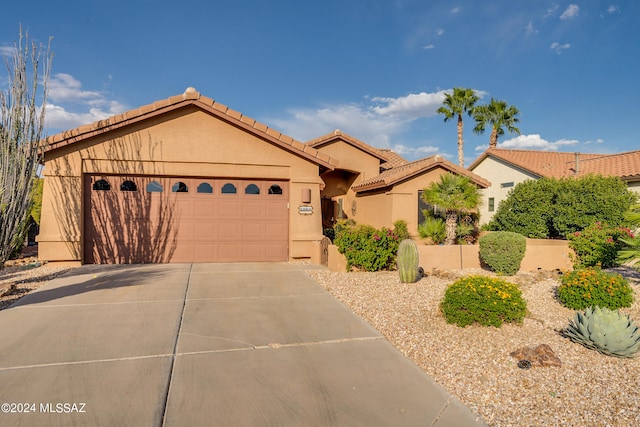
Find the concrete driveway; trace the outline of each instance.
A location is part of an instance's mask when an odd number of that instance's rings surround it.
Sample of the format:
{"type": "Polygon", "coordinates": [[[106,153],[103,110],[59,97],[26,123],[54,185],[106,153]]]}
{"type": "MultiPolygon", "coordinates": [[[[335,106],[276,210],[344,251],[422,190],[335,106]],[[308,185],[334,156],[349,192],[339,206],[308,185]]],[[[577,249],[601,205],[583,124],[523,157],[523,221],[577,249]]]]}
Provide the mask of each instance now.
{"type": "Polygon", "coordinates": [[[16,305],[0,313],[0,426],[404,426],[482,426],[467,408],[451,397],[374,330],[303,273],[303,269],[319,267],[285,263],[253,264],[192,264],[121,266],[86,266],[67,273],[20,300],[16,305]]]}

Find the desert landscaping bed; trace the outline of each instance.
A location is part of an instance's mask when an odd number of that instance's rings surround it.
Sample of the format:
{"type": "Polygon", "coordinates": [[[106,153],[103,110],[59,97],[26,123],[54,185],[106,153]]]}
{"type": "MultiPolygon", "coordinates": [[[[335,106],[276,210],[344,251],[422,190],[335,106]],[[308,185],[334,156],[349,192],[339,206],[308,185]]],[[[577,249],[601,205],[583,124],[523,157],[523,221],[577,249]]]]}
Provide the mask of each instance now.
{"type": "MultiPolygon", "coordinates": [[[[575,311],[563,307],[554,297],[559,284],[558,275],[552,272],[522,273],[505,279],[520,285],[527,303],[528,313],[522,325],[505,324],[501,328],[474,326],[463,328],[447,324],[439,309],[446,287],[458,278],[471,274],[493,274],[482,270],[470,270],[437,273],[412,284],[400,283],[397,272],[366,273],[362,272],[340,273],[312,270],[307,273],[348,307],[378,330],[403,353],[411,359],[439,384],[465,404],[491,426],[640,426],[640,359],[623,359],[606,356],[563,338],[557,331],[567,326],[575,311]],[[561,367],[535,367],[521,370],[510,353],[523,347],[534,347],[540,344],[548,344],[562,363],[561,367]]],[[[640,284],[637,271],[618,269],[630,279],[636,299],[632,307],[622,310],[640,324],[640,284]]]]}

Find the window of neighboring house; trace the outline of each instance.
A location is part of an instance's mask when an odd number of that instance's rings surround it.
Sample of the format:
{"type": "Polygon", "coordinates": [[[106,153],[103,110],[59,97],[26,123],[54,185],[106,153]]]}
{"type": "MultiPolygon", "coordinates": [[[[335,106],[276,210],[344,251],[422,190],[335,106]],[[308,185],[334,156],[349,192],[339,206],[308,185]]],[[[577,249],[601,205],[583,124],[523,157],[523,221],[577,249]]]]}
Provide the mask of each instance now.
{"type": "Polygon", "coordinates": [[[256,195],[260,194],[260,190],[258,186],[255,184],[249,184],[245,189],[245,194],[256,195]]]}
{"type": "Polygon", "coordinates": [[[213,193],[213,189],[211,185],[209,183],[203,182],[199,184],[197,188],[197,193],[213,193]]]}
{"type": "Polygon", "coordinates": [[[103,191],[108,190],[110,190],[110,185],[108,181],[104,179],[101,179],[96,181],[93,185],[93,190],[103,191]]]}
{"type": "Polygon", "coordinates": [[[125,180],[120,186],[120,190],[123,191],[137,191],[137,186],[133,181],[129,180],[125,180]]]}
{"type": "Polygon", "coordinates": [[[153,181],[148,184],[147,183],[146,190],[148,192],[163,192],[163,188],[161,184],[160,183],[156,181],[153,181]]]}
{"type": "Polygon", "coordinates": [[[222,187],[221,192],[221,193],[226,194],[236,194],[237,190],[235,186],[231,183],[227,183],[222,187]]]}
{"type": "Polygon", "coordinates": [[[495,202],[495,198],[492,197],[488,199],[488,211],[490,212],[492,212],[496,209],[494,208],[495,202]]]}
{"type": "Polygon", "coordinates": [[[179,192],[177,193],[184,192],[188,192],[188,188],[187,185],[183,182],[176,182],[172,187],[172,192],[179,192]]]}
{"type": "Polygon", "coordinates": [[[514,182],[504,182],[506,183],[501,183],[501,188],[505,188],[512,187],[514,186],[514,182]]]}
{"type": "Polygon", "coordinates": [[[274,184],[269,187],[268,194],[281,195],[282,195],[283,191],[282,188],[278,185],[274,184]]]}

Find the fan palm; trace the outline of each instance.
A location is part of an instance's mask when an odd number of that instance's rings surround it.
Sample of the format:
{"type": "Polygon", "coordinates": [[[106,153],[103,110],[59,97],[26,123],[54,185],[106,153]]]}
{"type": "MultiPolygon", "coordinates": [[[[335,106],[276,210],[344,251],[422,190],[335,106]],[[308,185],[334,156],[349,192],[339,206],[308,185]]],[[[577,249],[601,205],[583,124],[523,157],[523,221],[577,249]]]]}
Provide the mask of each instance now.
{"type": "Polygon", "coordinates": [[[476,185],[473,184],[468,177],[447,173],[440,176],[440,180],[432,182],[423,192],[423,198],[425,202],[431,205],[435,205],[445,210],[445,216],[446,238],[444,243],[448,245],[454,244],[456,240],[456,231],[458,216],[461,212],[467,212],[478,207],[480,200],[480,193],[476,185]]]}
{"type": "MultiPolygon", "coordinates": [[[[618,239],[625,245],[617,254],[617,258],[618,262],[627,264],[633,267],[640,268],[640,234],[633,237],[623,238],[618,239]]],[[[635,232],[640,226],[640,204],[634,204],[625,214],[625,220],[631,227],[636,229],[635,232]]]]}
{"type": "Polygon", "coordinates": [[[479,106],[474,108],[473,112],[473,116],[476,122],[476,125],[473,131],[477,134],[483,134],[487,125],[491,125],[491,132],[489,144],[490,149],[497,146],[498,137],[504,135],[505,129],[510,133],[520,134],[520,130],[515,126],[519,121],[519,110],[514,106],[508,106],[505,101],[496,100],[492,98],[489,104],[479,106]]]}
{"type": "Polygon", "coordinates": [[[442,106],[436,111],[440,114],[443,114],[445,122],[457,116],[458,150],[458,159],[460,167],[464,167],[463,138],[463,121],[462,116],[466,111],[470,117],[473,112],[475,103],[479,100],[479,98],[472,89],[458,88],[454,88],[452,94],[450,93],[445,94],[445,98],[442,106]]]}

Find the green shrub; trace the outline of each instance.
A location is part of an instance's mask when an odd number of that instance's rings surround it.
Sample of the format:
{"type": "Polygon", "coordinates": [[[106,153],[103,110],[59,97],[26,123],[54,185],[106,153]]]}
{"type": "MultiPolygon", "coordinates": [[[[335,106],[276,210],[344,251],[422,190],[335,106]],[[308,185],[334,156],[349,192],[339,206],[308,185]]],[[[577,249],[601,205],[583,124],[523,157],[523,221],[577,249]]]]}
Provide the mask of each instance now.
{"type": "Polygon", "coordinates": [[[518,272],[526,249],[526,238],[520,234],[511,232],[498,231],[482,236],[479,240],[479,254],[482,262],[489,266],[493,271],[500,274],[513,275],[518,272]]]}
{"type": "Polygon", "coordinates": [[[371,226],[360,224],[342,222],[336,229],[336,234],[334,243],[338,248],[339,252],[345,255],[347,262],[347,270],[351,270],[352,267],[362,270],[367,271],[390,270],[395,266],[395,261],[399,243],[397,231],[385,228],[377,229],[371,226]]]}
{"type": "Polygon", "coordinates": [[[498,208],[489,225],[489,230],[516,232],[530,238],[566,238],[572,234],[598,221],[616,226],[623,223],[625,213],[635,200],[635,195],[622,180],[616,177],[605,177],[598,175],[588,175],[577,178],[544,178],[537,180],[528,180],[517,184],[509,193],[508,197],[499,204],[498,208]]]}
{"type": "Polygon", "coordinates": [[[428,217],[418,226],[418,232],[421,238],[429,238],[435,244],[442,244],[446,238],[446,234],[445,223],[443,219],[438,217],[428,217]]]}
{"type": "Polygon", "coordinates": [[[408,225],[406,221],[402,220],[397,220],[399,221],[394,222],[394,232],[395,232],[399,242],[403,241],[401,240],[409,239],[410,237],[408,230],[408,225]]]}
{"type": "Polygon", "coordinates": [[[575,252],[574,266],[575,268],[596,266],[606,268],[617,266],[617,254],[624,246],[624,242],[620,241],[620,238],[632,238],[633,234],[630,229],[622,227],[613,227],[597,222],[583,230],[572,234],[568,237],[569,243],[569,247],[575,252]]]}
{"type": "Polygon", "coordinates": [[[574,310],[581,310],[586,308],[595,306],[604,307],[614,310],[623,307],[630,307],[633,301],[633,291],[627,280],[618,274],[611,274],[596,268],[590,267],[574,270],[563,275],[561,284],[558,288],[558,298],[563,305],[574,310]]]}
{"type": "Polygon", "coordinates": [[[518,286],[502,279],[483,276],[469,276],[458,280],[447,288],[441,307],[447,322],[463,327],[474,323],[478,323],[484,326],[491,326],[500,327],[503,322],[512,323],[521,323],[526,313],[526,303],[518,286]]]}

